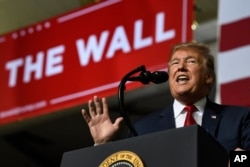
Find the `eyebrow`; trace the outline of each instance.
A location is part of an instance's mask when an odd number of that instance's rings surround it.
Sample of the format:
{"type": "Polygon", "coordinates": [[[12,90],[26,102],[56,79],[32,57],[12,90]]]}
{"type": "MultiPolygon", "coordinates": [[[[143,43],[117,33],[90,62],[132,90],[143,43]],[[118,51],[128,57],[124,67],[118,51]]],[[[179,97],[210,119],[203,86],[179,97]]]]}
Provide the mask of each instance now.
{"type": "MultiPolygon", "coordinates": [[[[192,58],[197,59],[197,58],[191,55],[186,56],[188,57],[184,57],[185,60],[188,59],[192,58]]],[[[174,60],[180,60],[182,58],[174,58],[170,60],[170,62],[174,60]]]]}

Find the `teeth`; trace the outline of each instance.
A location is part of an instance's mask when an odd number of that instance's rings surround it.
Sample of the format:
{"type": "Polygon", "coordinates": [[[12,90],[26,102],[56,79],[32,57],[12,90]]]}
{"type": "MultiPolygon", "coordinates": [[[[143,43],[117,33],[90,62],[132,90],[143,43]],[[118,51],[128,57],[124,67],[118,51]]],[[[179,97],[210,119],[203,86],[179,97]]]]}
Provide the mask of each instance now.
{"type": "Polygon", "coordinates": [[[182,75],[178,77],[177,80],[177,81],[181,81],[188,80],[188,77],[183,75],[182,75]]]}
{"type": "Polygon", "coordinates": [[[178,79],[187,79],[187,77],[185,76],[179,76],[178,79]]]}

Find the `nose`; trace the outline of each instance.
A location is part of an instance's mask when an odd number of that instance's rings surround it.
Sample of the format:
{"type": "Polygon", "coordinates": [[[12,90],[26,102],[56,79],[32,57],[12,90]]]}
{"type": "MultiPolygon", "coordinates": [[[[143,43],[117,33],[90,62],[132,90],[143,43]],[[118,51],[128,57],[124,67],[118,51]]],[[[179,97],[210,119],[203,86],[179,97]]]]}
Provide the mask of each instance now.
{"type": "Polygon", "coordinates": [[[184,61],[181,61],[178,65],[178,71],[186,71],[186,65],[184,61]]]}

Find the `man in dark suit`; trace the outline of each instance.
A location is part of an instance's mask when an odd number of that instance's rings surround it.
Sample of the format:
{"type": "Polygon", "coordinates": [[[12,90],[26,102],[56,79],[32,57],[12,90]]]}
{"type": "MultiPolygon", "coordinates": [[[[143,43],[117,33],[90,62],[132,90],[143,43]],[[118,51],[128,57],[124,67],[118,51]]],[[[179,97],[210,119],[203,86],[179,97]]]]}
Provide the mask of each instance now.
{"type": "MultiPolygon", "coordinates": [[[[243,107],[234,106],[220,105],[214,103],[207,99],[207,102],[205,107],[201,126],[210,134],[215,137],[228,152],[232,150],[237,150],[241,149],[250,150],[250,113],[248,109],[243,107]]],[[[173,106],[168,106],[165,110],[153,113],[149,116],[147,116],[135,124],[135,128],[139,135],[147,134],[158,131],[176,128],[175,117],[174,113],[173,106]]]]}
{"type": "MultiPolygon", "coordinates": [[[[221,105],[211,102],[208,97],[215,80],[214,64],[213,57],[210,53],[209,48],[202,44],[192,43],[182,43],[174,47],[171,53],[168,65],[169,81],[170,92],[174,98],[173,105],[169,106],[164,111],[155,112],[147,116],[135,124],[135,128],[139,135],[146,134],[163,130],[182,127],[190,124],[195,123],[201,126],[219,141],[226,150],[250,150],[250,112],[249,108],[235,106],[221,105]]],[[[120,117],[116,119],[114,123],[110,120],[106,98],[99,99],[96,95],[94,99],[89,101],[89,113],[84,109],[82,110],[82,114],[90,129],[91,134],[96,145],[105,143],[110,141],[118,130],[123,119],[120,117]]]]}

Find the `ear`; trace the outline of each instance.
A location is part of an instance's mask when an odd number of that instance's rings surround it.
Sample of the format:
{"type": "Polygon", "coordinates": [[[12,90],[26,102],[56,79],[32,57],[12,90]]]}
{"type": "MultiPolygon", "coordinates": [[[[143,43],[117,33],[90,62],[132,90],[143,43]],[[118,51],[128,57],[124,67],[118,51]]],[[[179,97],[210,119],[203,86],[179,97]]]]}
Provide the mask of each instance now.
{"type": "Polygon", "coordinates": [[[206,77],[206,83],[209,85],[213,84],[214,80],[215,80],[215,76],[213,74],[209,73],[208,73],[206,77]]]}

